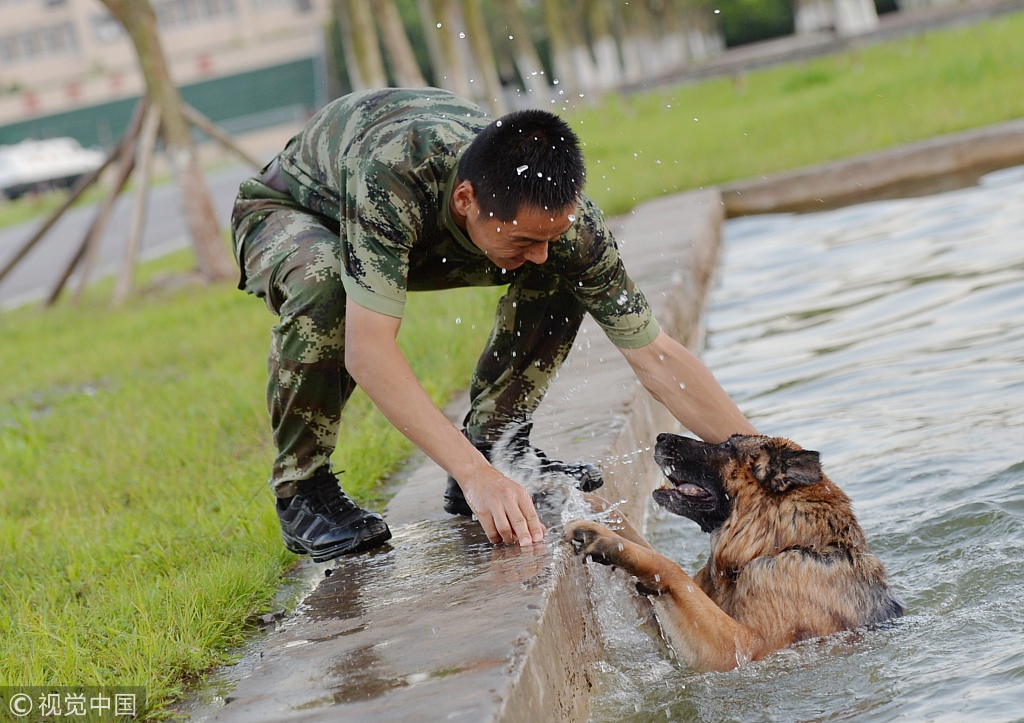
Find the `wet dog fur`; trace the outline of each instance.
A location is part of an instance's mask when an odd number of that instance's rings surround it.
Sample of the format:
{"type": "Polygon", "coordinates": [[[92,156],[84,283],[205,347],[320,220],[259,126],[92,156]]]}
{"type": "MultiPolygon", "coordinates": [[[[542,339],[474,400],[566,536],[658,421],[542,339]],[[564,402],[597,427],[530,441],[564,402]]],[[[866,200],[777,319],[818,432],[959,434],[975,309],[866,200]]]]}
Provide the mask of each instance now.
{"type": "MultiPolygon", "coordinates": [[[[562,537],[595,562],[620,567],[636,578],[638,591],[651,597],[660,626],[678,655],[696,670],[728,670],[800,641],[881,622],[903,615],[903,607],[890,590],[883,564],[870,552],[864,534],[853,513],[850,499],[822,473],[818,453],[803,449],[788,439],[737,435],[718,445],[671,434],[660,434],[654,458],[670,483],[652,493],[656,502],[670,512],[690,518],[710,534],[711,554],[707,563],[692,578],[675,563],[655,551],[624,518],[613,513],[608,526],[587,519],[567,523],[562,537]]],[[[607,502],[590,495],[591,504],[600,511],[608,508],[607,502]]]]}

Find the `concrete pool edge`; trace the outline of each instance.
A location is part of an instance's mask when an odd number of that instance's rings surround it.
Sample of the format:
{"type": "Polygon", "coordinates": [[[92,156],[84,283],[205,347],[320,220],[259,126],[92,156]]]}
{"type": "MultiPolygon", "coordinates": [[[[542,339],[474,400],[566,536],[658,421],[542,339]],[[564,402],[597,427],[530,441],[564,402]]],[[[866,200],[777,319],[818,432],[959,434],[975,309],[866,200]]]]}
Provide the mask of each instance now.
{"type": "Polygon", "coordinates": [[[728,183],[720,186],[727,217],[768,213],[817,211],[878,199],[930,194],[970,185],[986,173],[1003,168],[1024,164],[1024,117],[983,127],[958,132],[782,173],[728,183]]]}

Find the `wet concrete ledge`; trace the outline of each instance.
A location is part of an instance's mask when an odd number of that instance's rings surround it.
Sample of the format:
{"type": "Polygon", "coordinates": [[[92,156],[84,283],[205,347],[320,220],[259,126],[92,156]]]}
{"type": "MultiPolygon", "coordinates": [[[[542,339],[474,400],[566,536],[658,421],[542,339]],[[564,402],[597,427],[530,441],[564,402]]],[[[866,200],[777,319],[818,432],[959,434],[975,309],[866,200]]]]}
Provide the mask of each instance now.
{"type": "MultiPolygon", "coordinates": [[[[208,720],[226,721],[449,720],[459,721],[585,720],[588,715],[593,664],[602,654],[581,564],[561,542],[558,513],[543,514],[548,530],[545,542],[531,549],[490,545],[475,522],[445,514],[441,507],[446,474],[426,459],[388,505],[385,515],[395,535],[389,548],[341,561],[262,648],[259,660],[208,720]]],[[[618,501],[634,520],[643,520],[645,501],[657,477],[649,447],[656,434],[677,424],[639,385],[625,361],[589,318],[577,338],[577,347],[550,390],[535,421],[534,436],[553,457],[599,461],[605,473],[604,497],[618,501]]],[[[690,345],[696,340],[698,319],[715,260],[723,209],[717,189],[678,195],[646,203],[613,227],[631,274],[644,289],[665,329],[690,345]]]]}
{"type": "Polygon", "coordinates": [[[1024,164],[1024,117],[1014,120],[967,131],[945,135],[880,151],[799,169],[791,172],[726,184],[721,189],[727,216],[731,217],[761,213],[817,211],[870,200],[930,194],[972,185],[984,174],[1002,168],[1024,164]]]}

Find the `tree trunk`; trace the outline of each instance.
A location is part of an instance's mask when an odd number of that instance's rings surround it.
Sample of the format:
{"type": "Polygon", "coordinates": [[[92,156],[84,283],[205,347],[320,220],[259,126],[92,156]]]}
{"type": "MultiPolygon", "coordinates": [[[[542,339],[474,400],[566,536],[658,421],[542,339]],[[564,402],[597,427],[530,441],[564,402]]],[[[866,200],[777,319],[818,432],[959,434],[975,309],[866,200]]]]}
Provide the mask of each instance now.
{"type": "Polygon", "coordinates": [[[421,13],[424,19],[424,29],[428,39],[428,46],[433,48],[432,53],[435,83],[440,86],[451,91],[464,98],[473,99],[473,91],[458,44],[458,8],[454,0],[421,0],[421,13]]]}
{"type": "Polygon", "coordinates": [[[513,51],[513,59],[525,91],[533,96],[532,102],[535,106],[545,104],[549,96],[550,85],[545,77],[543,66],[530,35],[530,31],[520,11],[516,0],[498,0],[511,40],[513,51]]]}
{"type": "Polygon", "coordinates": [[[380,27],[383,42],[394,78],[397,84],[404,87],[421,87],[427,84],[416,60],[414,52],[405,30],[402,19],[394,0],[373,0],[373,9],[380,27]]]}
{"type": "Polygon", "coordinates": [[[389,85],[377,36],[376,27],[371,9],[365,0],[346,0],[345,4],[350,32],[346,39],[352,43],[353,56],[358,67],[361,78],[367,87],[381,88],[389,85]]]}
{"type": "Polygon", "coordinates": [[[552,83],[560,86],[559,90],[575,93],[579,91],[579,82],[575,68],[570,40],[566,33],[567,20],[564,15],[560,0],[542,0],[545,23],[548,33],[555,76],[552,83]]]}
{"type": "MultiPolygon", "coordinates": [[[[574,97],[577,92],[588,93],[595,89],[597,85],[597,75],[596,68],[589,44],[582,30],[584,13],[583,0],[574,0],[570,3],[565,3],[563,9],[563,15],[566,21],[565,28],[576,76],[576,87],[559,89],[564,93],[574,97]]],[[[572,100],[564,95],[560,95],[563,100],[572,100]]]]}
{"type": "Polygon", "coordinates": [[[237,277],[237,270],[220,233],[207,185],[198,158],[196,146],[183,113],[181,96],[172,80],[157,30],[155,13],[147,0],[100,0],[125,28],[135,48],[146,84],[147,96],[159,112],[162,124],[162,137],[167,156],[181,194],[186,221],[196,255],[198,272],[207,280],[222,280],[237,277]]]}
{"type": "Polygon", "coordinates": [[[638,30],[629,11],[627,6],[619,8],[619,16],[621,23],[620,46],[623,70],[623,81],[628,84],[639,84],[644,78],[644,66],[642,57],[644,50],[638,30]]]}
{"type": "Polygon", "coordinates": [[[496,61],[484,19],[480,0],[463,0],[463,12],[467,33],[474,59],[480,74],[488,105],[493,116],[498,117],[506,113],[506,103],[496,61]]]}
{"type": "Polygon", "coordinates": [[[661,20],[660,25],[662,33],[661,39],[662,53],[666,66],[667,72],[676,72],[688,64],[689,54],[684,20],[685,16],[685,5],[689,4],[687,0],[666,0],[659,13],[661,20]]]}
{"type": "Polygon", "coordinates": [[[650,10],[645,2],[631,2],[623,7],[623,14],[627,35],[635,46],[635,59],[639,59],[641,80],[645,81],[657,78],[662,72],[661,61],[657,49],[657,44],[654,34],[654,20],[650,10]]]}
{"type": "Polygon", "coordinates": [[[586,12],[591,34],[595,59],[595,86],[604,90],[611,89],[617,86],[620,80],[621,70],[617,44],[612,31],[611,20],[611,10],[608,4],[608,0],[587,0],[586,12]]]}
{"type": "Polygon", "coordinates": [[[699,62],[705,61],[711,56],[721,52],[725,49],[725,41],[718,27],[716,16],[708,5],[699,5],[688,8],[683,7],[684,21],[684,26],[687,37],[687,45],[690,59],[699,62]]]}
{"type": "Polygon", "coordinates": [[[331,7],[333,19],[337,26],[340,38],[344,64],[350,90],[354,92],[366,89],[370,86],[362,74],[359,61],[354,46],[352,20],[347,13],[346,0],[331,0],[331,7]]]}

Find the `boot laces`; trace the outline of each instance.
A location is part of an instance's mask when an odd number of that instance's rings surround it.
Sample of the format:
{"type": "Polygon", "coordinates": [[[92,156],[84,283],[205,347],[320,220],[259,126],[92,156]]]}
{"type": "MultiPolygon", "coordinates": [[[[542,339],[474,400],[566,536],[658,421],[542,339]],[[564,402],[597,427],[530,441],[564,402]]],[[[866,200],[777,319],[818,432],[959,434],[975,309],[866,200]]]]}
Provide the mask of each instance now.
{"type": "Polygon", "coordinates": [[[345,493],[341,487],[336,474],[332,473],[321,473],[314,481],[315,486],[310,492],[310,498],[318,502],[328,512],[334,515],[343,516],[359,508],[345,493]]]}

